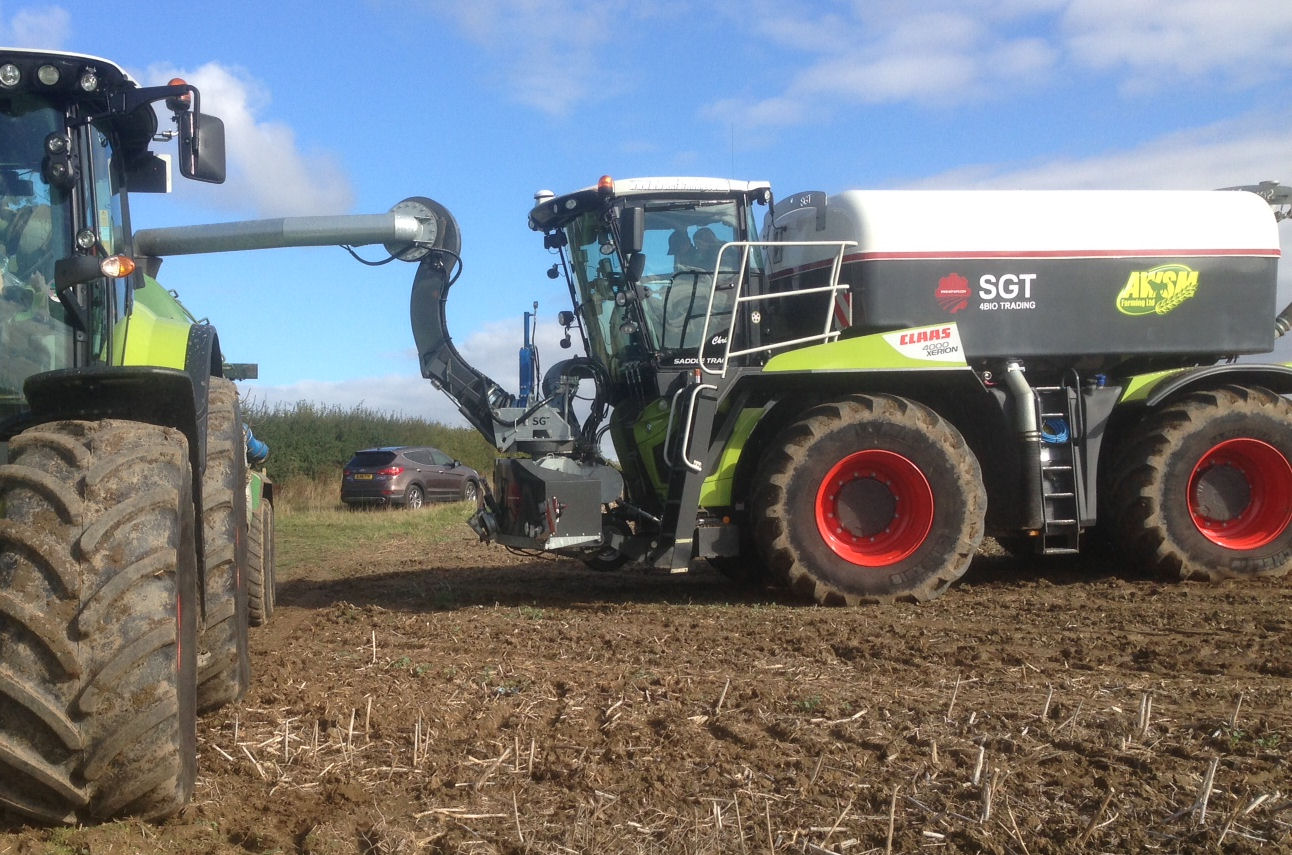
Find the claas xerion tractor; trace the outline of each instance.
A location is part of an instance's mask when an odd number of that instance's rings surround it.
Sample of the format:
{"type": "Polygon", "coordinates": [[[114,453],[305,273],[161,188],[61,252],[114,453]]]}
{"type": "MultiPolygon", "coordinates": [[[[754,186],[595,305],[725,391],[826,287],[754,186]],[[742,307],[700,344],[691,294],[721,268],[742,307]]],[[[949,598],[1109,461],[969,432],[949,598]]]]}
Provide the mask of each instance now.
{"type": "Polygon", "coordinates": [[[777,581],[822,604],[935,598],[964,573],[987,534],[1016,553],[1072,554],[1093,543],[1120,543],[1124,557],[1169,577],[1214,579],[1286,574],[1292,562],[1292,365],[1258,361],[1289,326],[1290,306],[1276,315],[1277,226],[1292,198],[1277,182],[1217,191],[803,192],[774,202],[767,183],[695,178],[603,179],[597,185],[563,195],[540,192],[528,220],[555,258],[549,275],[566,280],[573,307],[559,318],[585,352],[551,366],[524,405],[461,358],[443,326],[449,274],[423,267],[413,288],[412,321],[423,373],[447,393],[476,428],[510,456],[497,459],[493,489],[471,521],[481,537],[513,548],[575,556],[602,570],[632,562],[680,573],[702,558],[733,577],[777,581]],[[603,457],[607,433],[617,461],[603,457]]]}
{"type": "Polygon", "coordinates": [[[254,366],[226,363],[214,325],[196,320],[157,279],[162,256],[283,246],[386,244],[393,257],[418,261],[434,247],[436,218],[423,200],[407,199],[387,214],[297,218],[134,231],[128,196],[168,190],[169,166],[151,147],[177,137],[180,172],[201,182],[224,181],[224,125],[201,110],[197,88],[177,79],[164,86],[140,87],[111,61],[75,54],[0,48],[0,505],[0,809],[46,823],[89,821],[125,815],[157,818],[178,811],[192,792],[196,765],[195,716],[239,698],[249,685],[248,626],[268,621],[274,605],[273,487],[260,467],[268,450],[243,425],[233,379],[254,376],[254,366]]]}

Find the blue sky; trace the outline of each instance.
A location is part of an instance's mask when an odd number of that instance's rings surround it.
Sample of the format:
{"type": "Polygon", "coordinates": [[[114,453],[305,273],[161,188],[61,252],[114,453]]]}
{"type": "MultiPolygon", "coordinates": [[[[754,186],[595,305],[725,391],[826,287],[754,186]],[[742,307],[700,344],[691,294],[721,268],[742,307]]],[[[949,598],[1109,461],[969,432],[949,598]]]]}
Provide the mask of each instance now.
{"type": "MultiPolygon", "coordinates": [[[[560,358],[554,317],[569,298],[543,274],[551,260],[525,222],[536,189],[564,192],[594,183],[599,175],[704,175],[771,181],[776,194],[854,188],[1210,188],[1273,179],[1292,184],[1292,4],[1281,0],[963,0],[816,2],[633,0],[369,0],[262,3],[229,0],[208,13],[202,5],[102,1],[90,5],[0,3],[0,43],[77,51],[113,59],[146,86],[181,74],[202,89],[202,106],[227,122],[230,176],[222,187],[179,181],[172,196],[135,198],[136,228],[291,215],[383,212],[408,195],[430,196],[450,208],[462,227],[464,271],[449,300],[449,325],[460,350],[513,390],[522,314],[538,299],[545,360],[560,358]]],[[[244,394],[270,403],[306,400],[461,422],[447,400],[419,375],[406,314],[412,264],[363,268],[338,248],[312,248],[167,259],[159,277],[198,315],[214,322],[229,360],[260,363],[260,381],[243,383],[244,394]]],[[[1285,264],[1280,305],[1292,299],[1292,264],[1285,264]]],[[[1279,227],[1286,253],[1292,224],[1279,227]]]]}

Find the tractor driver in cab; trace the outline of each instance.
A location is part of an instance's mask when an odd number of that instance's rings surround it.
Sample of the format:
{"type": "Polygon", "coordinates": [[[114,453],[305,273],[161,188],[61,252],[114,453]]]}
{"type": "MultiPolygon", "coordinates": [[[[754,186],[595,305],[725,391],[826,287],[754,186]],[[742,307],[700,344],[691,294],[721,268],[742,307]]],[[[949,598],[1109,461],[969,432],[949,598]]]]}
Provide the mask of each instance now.
{"type": "MultiPolygon", "coordinates": [[[[667,240],[675,269],[665,296],[666,305],[663,310],[661,343],[668,349],[683,351],[689,356],[699,345],[705,329],[705,316],[709,309],[710,294],[714,288],[720,251],[725,241],[714,232],[714,225],[726,232],[729,240],[733,230],[729,225],[713,222],[709,213],[701,221],[710,225],[690,226],[694,230],[689,236],[685,228],[676,228],[667,240]]],[[[729,286],[713,293],[713,313],[709,323],[712,332],[725,332],[730,314],[731,293],[729,286]]],[[[729,250],[721,258],[723,271],[739,270],[740,252],[729,250]]]]}
{"type": "Polygon", "coordinates": [[[710,227],[704,226],[697,229],[691,239],[692,248],[677,260],[680,265],[705,272],[713,272],[716,266],[718,254],[722,244],[710,227]]]}

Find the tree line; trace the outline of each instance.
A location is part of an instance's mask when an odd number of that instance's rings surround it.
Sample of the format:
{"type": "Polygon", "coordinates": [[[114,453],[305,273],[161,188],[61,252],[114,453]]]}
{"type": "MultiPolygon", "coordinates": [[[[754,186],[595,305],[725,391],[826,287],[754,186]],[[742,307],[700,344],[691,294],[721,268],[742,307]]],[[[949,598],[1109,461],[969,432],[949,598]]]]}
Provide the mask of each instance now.
{"type": "Polygon", "coordinates": [[[270,453],[266,466],[270,479],[279,482],[300,478],[316,480],[340,476],[340,471],[356,450],[383,446],[418,445],[433,446],[479,471],[487,478],[491,478],[496,450],[472,428],[456,428],[418,418],[378,412],[361,405],[348,409],[302,401],[290,406],[279,404],[271,406],[253,399],[242,401],[242,417],[256,437],[269,445],[270,453]]]}

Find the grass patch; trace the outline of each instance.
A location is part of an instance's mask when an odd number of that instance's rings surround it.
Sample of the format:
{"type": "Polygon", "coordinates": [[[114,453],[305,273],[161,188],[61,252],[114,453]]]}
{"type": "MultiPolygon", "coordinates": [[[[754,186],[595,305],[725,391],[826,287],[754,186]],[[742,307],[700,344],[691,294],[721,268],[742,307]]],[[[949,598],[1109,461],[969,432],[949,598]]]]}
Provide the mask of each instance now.
{"type": "MultiPolygon", "coordinates": [[[[400,445],[426,445],[438,447],[449,455],[483,472],[490,472],[496,453],[492,445],[472,428],[454,428],[412,417],[375,411],[362,406],[347,409],[302,401],[290,406],[280,405],[271,406],[255,400],[254,390],[243,403],[243,418],[270,448],[268,472],[275,481],[336,477],[334,485],[339,486],[339,471],[355,451],[369,447],[400,445]]],[[[424,382],[412,377],[410,383],[424,382]]]]}
{"type": "Polygon", "coordinates": [[[343,511],[349,509],[340,501],[340,491],[342,476],[341,468],[337,468],[335,472],[329,472],[312,478],[294,477],[275,485],[275,510],[280,517],[298,513],[328,511],[343,511]]]}
{"type": "Polygon", "coordinates": [[[396,557],[432,554],[437,545],[460,538],[475,505],[465,502],[430,505],[417,511],[393,510],[293,510],[277,516],[278,568],[289,575],[300,566],[336,565],[346,566],[396,557]]]}

